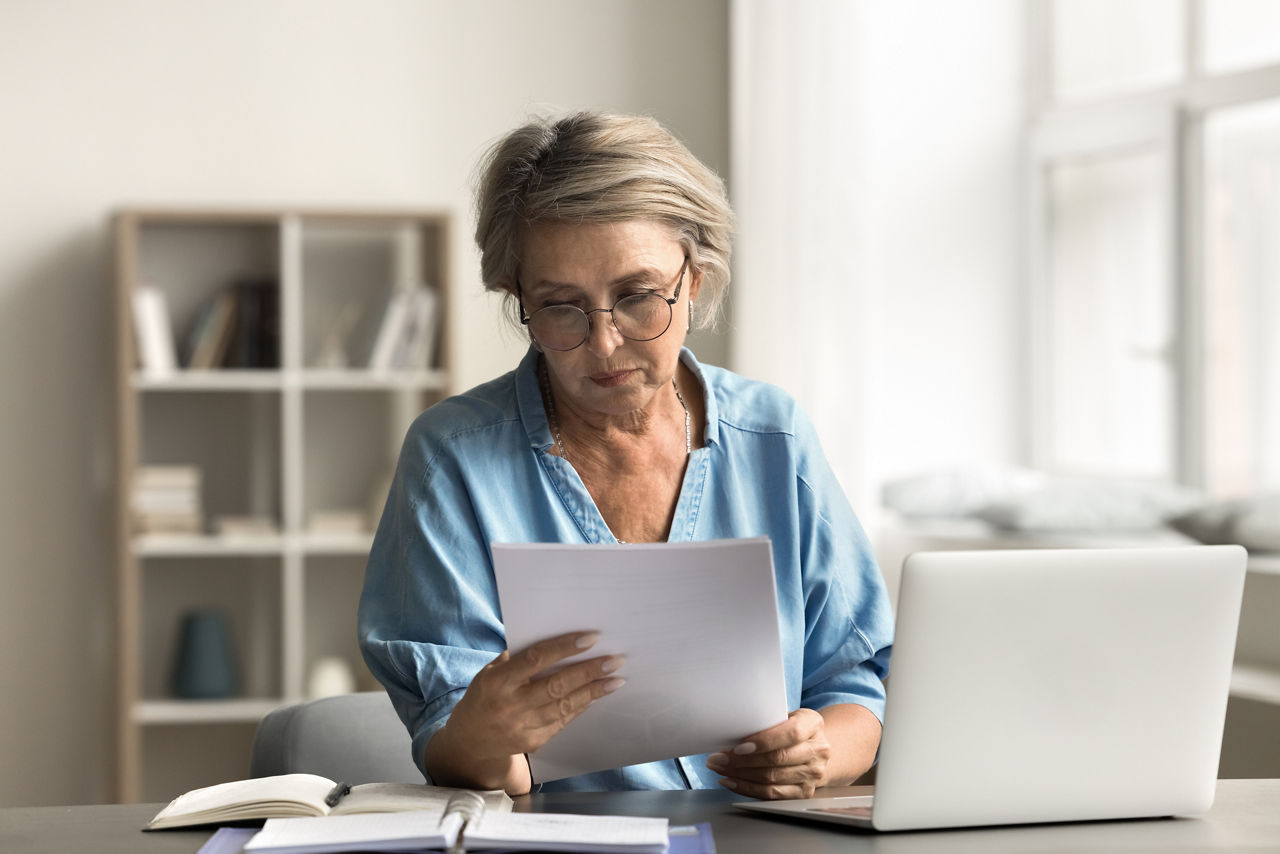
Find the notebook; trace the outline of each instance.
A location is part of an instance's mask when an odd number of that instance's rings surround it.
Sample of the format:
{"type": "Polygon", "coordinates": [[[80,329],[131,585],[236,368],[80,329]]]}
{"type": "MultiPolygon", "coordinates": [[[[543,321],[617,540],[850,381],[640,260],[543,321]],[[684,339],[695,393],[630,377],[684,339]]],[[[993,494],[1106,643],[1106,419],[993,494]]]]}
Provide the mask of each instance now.
{"type": "Polygon", "coordinates": [[[875,796],[736,803],[742,809],[881,830],[895,830],[1186,815],[1207,812],[1213,799],[1247,558],[1240,546],[1195,546],[1167,548],[921,552],[904,561],[875,796]]]}

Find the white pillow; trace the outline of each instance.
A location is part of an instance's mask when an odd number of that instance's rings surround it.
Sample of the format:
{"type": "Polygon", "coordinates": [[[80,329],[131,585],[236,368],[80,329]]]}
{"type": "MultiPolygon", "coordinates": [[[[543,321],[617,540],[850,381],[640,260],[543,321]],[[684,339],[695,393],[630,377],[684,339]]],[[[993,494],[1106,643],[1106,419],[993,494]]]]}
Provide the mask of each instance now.
{"type": "Polygon", "coordinates": [[[997,469],[950,470],[899,478],[885,483],[881,491],[881,500],[884,507],[897,512],[906,517],[927,517],[958,518],[967,517],[984,507],[1031,491],[1043,485],[1045,479],[1042,474],[1024,469],[997,469]]]}
{"type": "Polygon", "coordinates": [[[994,503],[975,512],[975,516],[1001,528],[1020,531],[1084,531],[1147,530],[1162,527],[1168,519],[1203,505],[1204,497],[1198,490],[1172,484],[1106,479],[1061,479],[1035,491],[1007,500],[994,503]]]}

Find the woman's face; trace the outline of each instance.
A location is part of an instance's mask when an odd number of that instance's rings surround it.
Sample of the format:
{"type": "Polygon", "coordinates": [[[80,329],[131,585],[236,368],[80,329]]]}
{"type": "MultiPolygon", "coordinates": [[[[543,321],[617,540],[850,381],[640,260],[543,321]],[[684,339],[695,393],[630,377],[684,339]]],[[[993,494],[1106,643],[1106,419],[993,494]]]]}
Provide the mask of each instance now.
{"type": "MultiPolygon", "coordinates": [[[[541,223],[531,225],[523,236],[519,280],[525,312],[529,315],[549,305],[568,304],[587,312],[611,308],[621,297],[652,291],[669,300],[676,292],[685,258],[684,249],[669,226],[646,219],[604,224],[541,223]]],[[[560,404],[578,410],[583,416],[622,416],[647,406],[657,391],[670,384],[678,365],[678,356],[688,331],[691,299],[695,299],[702,280],[691,268],[685,268],[678,301],[671,308],[671,324],[664,334],[650,341],[631,340],[620,335],[607,312],[590,314],[590,330],[585,341],[575,349],[560,352],[543,347],[544,356],[558,393],[569,398],[560,404]]]]}

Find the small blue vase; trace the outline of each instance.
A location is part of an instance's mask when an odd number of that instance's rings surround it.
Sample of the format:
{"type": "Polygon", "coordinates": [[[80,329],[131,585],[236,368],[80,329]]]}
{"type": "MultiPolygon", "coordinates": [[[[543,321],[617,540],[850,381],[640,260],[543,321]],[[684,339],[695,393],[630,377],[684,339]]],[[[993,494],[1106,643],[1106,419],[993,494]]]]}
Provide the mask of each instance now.
{"type": "Polygon", "coordinates": [[[186,699],[223,699],[237,694],[238,682],[232,647],[230,625],[225,615],[212,609],[189,612],[183,617],[180,634],[179,650],[173,678],[173,691],[175,696],[186,699]]]}

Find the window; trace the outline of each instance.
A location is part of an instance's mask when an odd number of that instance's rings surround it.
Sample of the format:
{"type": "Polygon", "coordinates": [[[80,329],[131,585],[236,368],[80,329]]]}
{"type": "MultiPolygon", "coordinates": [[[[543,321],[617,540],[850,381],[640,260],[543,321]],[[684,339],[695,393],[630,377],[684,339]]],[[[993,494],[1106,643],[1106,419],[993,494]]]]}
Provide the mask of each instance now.
{"type": "Polygon", "coordinates": [[[1199,486],[1220,498],[1280,488],[1280,312],[1280,130],[1280,3],[1234,0],[1042,0],[1033,33],[1037,86],[1028,133],[1031,247],[1028,352],[1032,404],[1028,424],[1032,463],[1051,472],[1171,479],[1199,486]]]}

